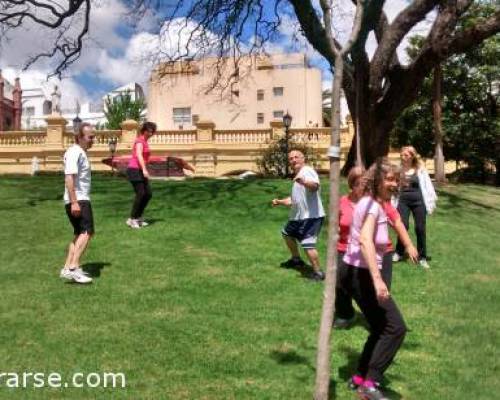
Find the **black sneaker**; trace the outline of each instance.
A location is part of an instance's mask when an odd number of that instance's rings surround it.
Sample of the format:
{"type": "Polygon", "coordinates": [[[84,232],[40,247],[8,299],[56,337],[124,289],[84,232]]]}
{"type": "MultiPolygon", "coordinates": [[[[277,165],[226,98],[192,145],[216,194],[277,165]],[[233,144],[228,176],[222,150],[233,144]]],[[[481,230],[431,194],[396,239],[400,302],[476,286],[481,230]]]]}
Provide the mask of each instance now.
{"type": "Polygon", "coordinates": [[[316,281],[322,281],[325,279],[325,275],[324,272],[320,271],[315,271],[311,273],[310,278],[311,280],[316,281]]]}
{"type": "Polygon", "coordinates": [[[294,268],[303,267],[306,265],[303,260],[299,258],[299,259],[290,258],[290,259],[286,261],[281,263],[280,266],[283,268],[294,268]]]}
{"type": "Polygon", "coordinates": [[[371,387],[367,387],[363,385],[362,385],[358,387],[357,392],[358,396],[363,400],[389,400],[380,390],[377,386],[371,387]]]}
{"type": "Polygon", "coordinates": [[[356,318],[355,315],[353,317],[345,319],[343,318],[335,318],[333,322],[333,328],[336,329],[349,329],[354,323],[356,318]]]}

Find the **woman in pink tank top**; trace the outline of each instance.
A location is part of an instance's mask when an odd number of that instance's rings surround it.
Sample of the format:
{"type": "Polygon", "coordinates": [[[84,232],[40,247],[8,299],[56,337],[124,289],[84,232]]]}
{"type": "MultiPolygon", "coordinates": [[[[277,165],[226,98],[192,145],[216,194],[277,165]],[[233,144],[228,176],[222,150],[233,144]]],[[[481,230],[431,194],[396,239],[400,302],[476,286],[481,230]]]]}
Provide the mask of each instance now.
{"type": "Polygon", "coordinates": [[[157,128],[155,123],[151,122],[145,122],[141,127],[140,132],[134,143],[132,151],[132,156],[129,162],[127,170],[127,176],[134,189],[135,197],[131,212],[130,218],[126,222],[129,227],[137,229],[148,225],[143,218],[143,213],[148,203],[152,197],[152,193],[149,181],[149,173],[147,169],[147,164],[151,154],[148,142],[151,136],[155,133],[157,128]]]}

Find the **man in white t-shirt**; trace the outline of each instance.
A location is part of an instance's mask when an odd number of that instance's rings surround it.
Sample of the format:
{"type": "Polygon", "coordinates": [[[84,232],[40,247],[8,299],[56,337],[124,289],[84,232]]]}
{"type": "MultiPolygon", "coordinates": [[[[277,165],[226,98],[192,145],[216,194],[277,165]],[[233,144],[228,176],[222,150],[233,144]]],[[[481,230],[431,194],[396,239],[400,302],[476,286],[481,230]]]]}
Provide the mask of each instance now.
{"type": "Polygon", "coordinates": [[[85,251],[90,240],[94,232],[94,223],[90,199],[91,179],[91,165],[87,155],[87,150],[93,145],[94,133],[92,126],[87,123],[83,123],[80,128],[78,133],[75,137],[75,144],[68,148],[64,155],[65,190],[64,195],[65,209],[74,231],[74,237],[69,245],[68,252],[64,268],[60,272],[60,277],[67,280],[79,283],[89,283],[93,280],[86,275],[84,271],[80,268],[80,259],[85,251]]]}
{"type": "Polygon", "coordinates": [[[290,207],[289,219],[282,231],[283,236],[293,258],[281,264],[282,267],[289,268],[293,268],[300,267],[305,265],[300,256],[297,244],[298,241],[304,250],[313,268],[311,279],[318,281],[324,280],[324,274],[320,268],[319,257],[316,248],[316,243],[325,215],[320,195],[320,181],[317,173],[312,167],[305,165],[305,159],[303,153],[297,150],[293,150],[288,154],[289,163],[294,171],[295,175],[291,196],[283,199],[273,199],[272,206],[282,205],[290,207]]]}

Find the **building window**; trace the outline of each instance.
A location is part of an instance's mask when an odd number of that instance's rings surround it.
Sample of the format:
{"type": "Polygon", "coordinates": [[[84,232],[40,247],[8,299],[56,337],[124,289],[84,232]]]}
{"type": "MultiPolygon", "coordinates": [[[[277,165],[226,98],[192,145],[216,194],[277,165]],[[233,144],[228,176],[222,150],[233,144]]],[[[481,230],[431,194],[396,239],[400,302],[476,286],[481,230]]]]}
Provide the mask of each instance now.
{"type": "Polygon", "coordinates": [[[193,114],[192,117],[192,123],[195,124],[199,122],[199,115],[197,114],[193,114]]]}
{"type": "Polygon", "coordinates": [[[33,106],[29,106],[31,107],[27,107],[23,108],[22,112],[23,116],[28,117],[34,116],[35,114],[35,107],[33,106]]]}
{"type": "Polygon", "coordinates": [[[257,90],[257,100],[260,101],[264,100],[264,90],[257,90]]]}
{"type": "Polygon", "coordinates": [[[190,124],[191,122],[191,108],[189,107],[182,107],[180,108],[173,108],[173,120],[174,124],[178,124],[181,125],[186,124],[190,124]]]}
{"type": "Polygon", "coordinates": [[[278,110],[280,111],[273,111],[273,118],[276,119],[282,119],[284,114],[283,110],[278,110]]]}
{"type": "Polygon", "coordinates": [[[259,124],[263,124],[264,122],[264,113],[257,113],[257,123],[259,124]]]}
{"type": "Polygon", "coordinates": [[[276,97],[284,96],[283,95],[284,88],[282,87],[273,87],[273,95],[276,97]]]}

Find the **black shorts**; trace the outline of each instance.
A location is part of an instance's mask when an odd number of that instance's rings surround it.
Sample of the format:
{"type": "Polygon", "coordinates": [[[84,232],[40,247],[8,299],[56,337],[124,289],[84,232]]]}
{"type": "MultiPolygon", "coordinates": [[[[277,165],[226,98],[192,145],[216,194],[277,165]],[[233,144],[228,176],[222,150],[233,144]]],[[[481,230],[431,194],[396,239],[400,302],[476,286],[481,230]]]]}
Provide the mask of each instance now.
{"type": "Polygon", "coordinates": [[[72,225],[74,230],[74,234],[77,235],[84,233],[93,234],[94,232],[94,225],[92,209],[90,201],[83,200],[78,202],[79,206],[80,204],[81,213],[79,217],[74,217],[71,213],[71,204],[65,204],[66,213],[72,225]]]}
{"type": "Polygon", "coordinates": [[[285,226],[282,230],[282,234],[293,238],[300,242],[301,246],[305,249],[311,249],[315,248],[318,236],[321,229],[324,218],[323,217],[319,218],[312,218],[301,220],[290,220],[285,226]]]}

